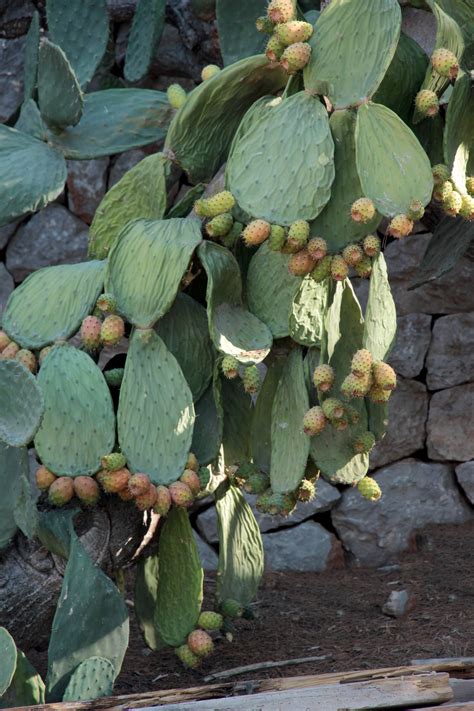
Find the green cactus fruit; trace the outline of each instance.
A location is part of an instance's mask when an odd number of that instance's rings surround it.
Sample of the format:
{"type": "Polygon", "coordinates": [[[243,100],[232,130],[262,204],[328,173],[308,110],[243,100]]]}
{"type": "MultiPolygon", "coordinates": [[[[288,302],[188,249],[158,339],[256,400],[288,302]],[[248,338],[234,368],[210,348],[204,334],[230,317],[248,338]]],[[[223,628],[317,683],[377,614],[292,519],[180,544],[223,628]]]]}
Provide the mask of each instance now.
{"type": "Polygon", "coordinates": [[[233,356],[228,355],[223,358],[221,364],[221,368],[222,372],[226,378],[230,379],[234,379],[238,376],[240,364],[238,360],[233,356]]]}
{"type": "Polygon", "coordinates": [[[310,230],[310,226],[308,222],[304,220],[297,220],[290,225],[287,238],[286,247],[290,252],[296,252],[304,247],[308,241],[310,230]]]}
{"type": "Polygon", "coordinates": [[[233,599],[226,599],[221,602],[220,608],[223,616],[232,619],[234,619],[242,617],[244,609],[243,605],[239,602],[233,599]]]}
{"type": "Polygon", "coordinates": [[[173,83],[168,87],[167,92],[167,96],[170,106],[175,109],[179,110],[187,100],[187,93],[183,87],[176,83],[173,83]]]}
{"type": "Polygon", "coordinates": [[[313,33],[313,26],[307,22],[294,20],[284,23],[278,24],[275,29],[275,34],[281,43],[286,47],[295,43],[307,42],[313,33]]]}
{"type": "Polygon", "coordinates": [[[268,34],[272,34],[274,29],[274,25],[268,17],[264,16],[259,16],[256,20],[255,25],[257,30],[262,33],[268,34]]]}
{"type": "Polygon", "coordinates": [[[175,649],[175,653],[178,657],[185,667],[193,669],[200,665],[200,659],[191,651],[187,644],[183,644],[175,649]]]}
{"type": "Polygon", "coordinates": [[[50,351],[52,350],[52,346],[47,346],[43,348],[39,351],[38,358],[38,363],[40,367],[42,365],[44,360],[50,351]]]}
{"type": "Polygon", "coordinates": [[[350,425],[356,425],[360,422],[361,418],[360,412],[355,408],[350,405],[346,405],[346,415],[348,419],[350,425]]]}
{"type": "Polygon", "coordinates": [[[466,189],[468,193],[470,196],[474,196],[474,176],[470,176],[466,178],[466,189]]]}
{"type": "Polygon", "coordinates": [[[0,353],[2,353],[5,348],[11,343],[11,339],[9,337],[4,331],[0,330],[0,353]]]}
{"type": "Polygon", "coordinates": [[[365,476],[358,482],[357,487],[362,496],[370,501],[376,501],[380,499],[382,495],[382,492],[377,482],[371,477],[365,476]]]}
{"type": "Polygon", "coordinates": [[[37,367],[37,363],[36,358],[33,352],[27,349],[21,349],[16,353],[15,359],[21,363],[32,373],[36,373],[37,367]]]}
{"type": "Polygon", "coordinates": [[[389,399],[392,392],[388,390],[384,390],[380,385],[374,384],[370,389],[368,395],[371,401],[375,404],[385,404],[389,399]]]}
{"type": "Polygon", "coordinates": [[[389,224],[388,229],[388,234],[392,236],[397,239],[400,239],[407,236],[412,232],[414,225],[413,221],[406,214],[400,214],[393,217],[389,224]]]}
{"type": "Polygon", "coordinates": [[[52,483],[56,480],[56,476],[42,464],[37,470],[35,475],[36,479],[36,484],[39,490],[44,491],[48,490],[52,483]]]}
{"type": "Polygon", "coordinates": [[[273,493],[270,498],[268,505],[268,512],[272,515],[280,515],[286,517],[290,515],[294,511],[296,504],[296,497],[294,493],[273,493]]]}
{"type": "Polygon", "coordinates": [[[317,261],[324,259],[326,257],[328,249],[326,241],[322,238],[318,237],[315,237],[310,239],[307,245],[308,251],[313,258],[317,261]]]}
{"type": "Polygon", "coordinates": [[[436,48],[431,57],[431,63],[435,71],[442,76],[450,79],[451,80],[455,80],[459,71],[459,63],[455,54],[447,48],[436,48]]]}
{"type": "Polygon", "coordinates": [[[210,222],[206,224],[206,230],[207,234],[211,237],[219,237],[227,235],[231,229],[233,224],[233,218],[231,213],[224,213],[212,218],[210,222]]]}
{"type": "Polygon", "coordinates": [[[187,640],[187,644],[191,651],[198,657],[204,657],[209,655],[214,650],[214,644],[210,635],[205,631],[201,629],[196,629],[189,634],[187,640]]]}
{"type": "Polygon", "coordinates": [[[209,485],[211,478],[211,474],[208,468],[204,466],[199,468],[198,474],[200,482],[200,486],[202,490],[207,489],[205,488],[209,485]]]}
{"type": "Polygon", "coordinates": [[[276,35],[272,35],[269,39],[266,46],[265,50],[265,54],[267,58],[270,62],[274,63],[278,62],[281,58],[283,54],[285,48],[280,42],[276,35]]]}
{"type": "Polygon", "coordinates": [[[369,278],[371,274],[372,270],[372,263],[369,257],[365,256],[354,268],[356,274],[361,278],[369,278]]]}
{"type": "Polygon", "coordinates": [[[335,374],[334,370],[329,364],[323,364],[316,367],[313,374],[313,382],[316,388],[323,392],[327,392],[331,389],[334,384],[335,378],[335,374]]]}
{"type": "Polygon", "coordinates": [[[155,513],[161,516],[166,516],[170,510],[172,501],[170,493],[167,487],[162,485],[156,486],[156,501],[153,509],[154,513],[155,513]]]}
{"type": "Polygon", "coordinates": [[[270,499],[272,494],[271,490],[267,490],[269,491],[265,492],[258,497],[255,503],[257,510],[261,513],[268,513],[268,508],[270,499]]]}
{"type": "Polygon", "coordinates": [[[369,453],[375,447],[376,441],[374,434],[370,431],[366,431],[359,435],[353,444],[353,448],[355,453],[369,453]]]}
{"type": "Polygon", "coordinates": [[[94,351],[99,348],[101,340],[101,331],[102,323],[100,319],[94,316],[87,316],[82,322],[80,330],[80,334],[82,342],[85,348],[90,351],[94,351]]]}
{"type": "Polygon", "coordinates": [[[373,363],[373,375],[376,384],[385,390],[394,390],[397,382],[395,370],[390,365],[381,361],[373,363]]]}
{"type": "Polygon", "coordinates": [[[175,506],[187,508],[193,503],[194,497],[192,492],[188,485],[180,481],[178,481],[173,483],[168,487],[172,502],[175,506]]]}
{"type": "Polygon", "coordinates": [[[454,217],[459,214],[462,207],[462,197],[460,193],[454,190],[452,190],[442,201],[442,207],[445,213],[450,216],[454,217]]]}
{"type": "Polygon", "coordinates": [[[196,456],[193,452],[189,452],[188,458],[186,462],[185,469],[190,469],[197,473],[198,473],[199,469],[199,464],[198,460],[196,456]]]}
{"type": "Polygon", "coordinates": [[[243,374],[242,379],[244,387],[245,392],[249,394],[254,394],[258,391],[260,384],[260,373],[256,365],[252,365],[245,368],[243,374]]]}
{"type": "Polygon", "coordinates": [[[297,490],[296,494],[298,501],[305,502],[310,502],[315,498],[316,494],[316,487],[314,483],[306,479],[303,479],[300,484],[297,490]]]}
{"type": "Polygon", "coordinates": [[[102,468],[111,471],[115,471],[124,468],[126,464],[126,458],[122,453],[118,452],[114,452],[101,457],[101,464],[102,468]]]}
{"type": "Polygon", "coordinates": [[[124,368],[116,368],[104,372],[104,376],[108,385],[111,387],[120,387],[123,379],[124,372],[124,368]]]}
{"type": "Polygon", "coordinates": [[[221,237],[220,241],[223,245],[229,249],[233,249],[237,243],[242,233],[244,227],[242,223],[238,222],[234,222],[231,228],[227,234],[221,237]]]}
{"type": "Polygon", "coordinates": [[[271,225],[270,235],[268,239],[268,245],[271,250],[276,251],[281,251],[285,243],[286,237],[286,233],[285,228],[279,225],[271,225]]]}
{"type": "Polygon", "coordinates": [[[351,209],[351,215],[352,219],[356,222],[365,224],[369,222],[374,218],[375,214],[375,207],[373,202],[368,198],[363,197],[358,199],[352,204],[351,209]]]}
{"type": "Polygon", "coordinates": [[[303,419],[303,429],[304,433],[310,436],[315,436],[321,433],[324,429],[327,423],[326,417],[322,408],[318,406],[315,406],[308,410],[303,419]]]}
{"type": "Polygon", "coordinates": [[[363,250],[366,256],[371,257],[375,257],[380,253],[381,245],[380,239],[375,235],[367,235],[363,241],[363,250]]]}
{"type": "Polygon", "coordinates": [[[48,500],[50,504],[59,507],[63,506],[69,502],[74,496],[74,487],[72,478],[63,476],[56,479],[50,486],[48,490],[48,500]]]}
{"type": "Polygon", "coordinates": [[[0,355],[0,360],[4,360],[15,359],[16,356],[20,349],[20,347],[15,341],[11,341],[3,350],[0,355]]]}
{"type": "Polygon", "coordinates": [[[157,492],[156,487],[151,482],[146,492],[143,493],[134,497],[135,505],[140,511],[145,511],[150,509],[154,507],[156,503],[157,499],[157,492]]]}
{"type": "Polygon", "coordinates": [[[198,619],[198,626],[205,630],[212,631],[216,631],[221,629],[224,620],[222,615],[213,611],[202,611],[198,619]]]}
{"type": "Polygon", "coordinates": [[[300,70],[304,68],[309,61],[311,54],[311,46],[305,42],[297,42],[292,44],[285,49],[280,59],[280,63],[284,70],[290,75],[297,73],[300,70]]]}
{"type": "MultiPolygon", "coordinates": [[[[95,477],[105,493],[117,493],[127,489],[128,492],[128,485],[131,475],[127,468],[122,468],[122,469],[111,471],[105,469],[98,472],[95,477]]],[[[133,494],[130,493],[130,497],[133,498],[133,494]]]]}
{"type": "Polygon", "coordinates": [[[423,204],[418,200],[413,200],[410,204],[407,211],[407,217],[411,220],[415,221],[417,220],[421,220],[425,212],[423,204]]]}
{"type": "Polygon", "coordinates": [[[342,281],[347,278],[349,271],[348,265],[345,261],[341,255],[336,255],[332,258],[331,265],[331,276],[333,280],[338,281],[342,281]]]}
{"type": "Polygon", "coordinates": [[[451,193],[453,192],[454,188],[453,184],[450,179],[443,182],[435,186],[433,193],[433,198],[439,202],[442,202],[446,200],[451,193]]]}
{"type": "Polygon", "coordinates": [[[206,81],[217,75],[221,71],[220,67],[214,64],[211,64],[204,66],[201,72],[201,77],[202,81],[206,81]]]}
{"type": "Polygon", "coordinates": [[[371,373],[367,374],[361,377],[350,373],[344,380],[341,386],[341,393],[349,399],[356,398],[361,398],[366,395],[371,385],[371,373]]]}
{"type": "Polygon", "coordinates": [[[444,164],[437,164],[432,167],[432,173],[435,186],[436,185],[440,185],[450,179],[450,172],[448,166],[444,164]]]}
{"type": "Polygon", "coordinates": [[[195,497],[200,493],[201,487],[199,477],[195,471],[191,469],[186,469],[180,477],[180,481],[186,484],[191,490],[191,491],[195,497]]]}
{"type": "Polygon", "coordinates": [[[422,116],[433,118],[439,113],[439,102],[436,93],[427,89],[423,89],[415,96],[415,107],[422,116]]]}
{"type": "Polygon", "coordinates": [[[470,221],[474,220],[474,197],[465,194],[462,198],[462,203],[459,211],[459,215],[466,219],[470,221]]]}
{"type": "Polygon", "coordinates": [[[295,276],[304,276],[310,273],[315,268],[315,261],[306,249],[303,249],[292,255],[288,263],[288,271],[295,276]]]}
{"type": "Polygon", "coordinates": [[[266,240],[269,237],[271,229],[271,224],[264,220],[258,219],[249,223],[245,228],[242,234],[242,236],[246,246],[255,246],[260,244],[266,240]]]}
{"type": "Polygon", "coordinates": [[[371,353],[366,349],[360,349],[354,353],[351,362],[351,372],[356,376],[362,377],[370,374],[372,367],[373,361],[371,353]]]}
{"type": "Polygon", "coordinates": [[[270,484],[270,480],[268,475],[263,472],[257,472],[250,475],[246,480],[244,484],[244,489],[249,493],[254,495],[258,495],[262,494],[269,488],[270,484]]]}
{"type": "Polygon", "coordinates": [[[235,199],[230,191],[221,191],[209,198],[203,199],[196,201],[194,208],[197,214],[201,217],[207,217],[212,218],[224,213],[227,213],[231,211],[235,205],[235,199]]]}
{"type": "Polygon", "coordinates": [[[324,414],[327,419],[332,420],[343,419],[345,412],[344,404],[339,400],[335,398],[327,398],[322,404],[322,409],[324,414]]]}
{"type": "Polygon", "coordinates": [[[95,479],[89,476],[81,476],[75,477],[73,481],[74,493],[77,498],[83,503],[88,506],[96,505],[100,497],[100,492],[99,487],[95,479]]]}
{"type": "Polygon", "coordinates": [[[123,319],[119,316],[115,315],[111,315],[106,317],[102,323],[100,334],[101,343],[106,346],[112,346],[117,344],[124,335],[125,325],[123,319]]]}
{"type": "Polygon", "coordinates": [[[293,0],[271,0],[267,8],[267,15],[271,22],[274,24],[286,23],[293,19],[295,15],[295,9],[293,0]]]}
{"type": "Polygon", "coordinates": [[[311,277],[318,283],[322,282],[325,279],[331,275],[331,271],[332,257],[328,255],[319,261],[311,273],[311,277]]]}
{"type": "Polygon", "coordinates": [[[98,298],[96,302],[96,307],[101,313],[108,314],[112,314],[116,312],[117,306],[115,298],[112,293],[102,293],[98,298]]]}
{"type": "Polygon", "coordinates": [[[129,490],[134,497],[144,494],[148,491],[150,484],[150,479],[148,475],[143,473],[136,473],[129,477],[128,486],[129,490]]]}
{"type": "Polygon", "coordinates": [[[363,252],[360,246],[355,244],[349,244],[343,249],[342,256],[345,262],[350,266],[355,267],[357,263],[359,263],[363,257],[363,252]]]}

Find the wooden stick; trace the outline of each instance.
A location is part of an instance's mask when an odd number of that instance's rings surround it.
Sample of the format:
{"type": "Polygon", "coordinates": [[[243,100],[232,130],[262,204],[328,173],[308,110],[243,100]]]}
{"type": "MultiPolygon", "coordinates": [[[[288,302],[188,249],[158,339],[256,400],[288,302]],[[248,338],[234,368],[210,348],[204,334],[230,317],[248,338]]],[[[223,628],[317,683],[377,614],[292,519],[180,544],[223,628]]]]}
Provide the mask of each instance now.
{"type": "Polygon", "coordinates": [[[218,679],[224,679],[244,673],[279,667],[289,666],[312,662],[331,659],[332,657],[327,655],[323,656],[313,656],[301,658],[294,658],[286,660],[276,661],[270,661],[237,667],[224,671],[211,673],[202,680],[206,682],[212,681],[218,679]]]}

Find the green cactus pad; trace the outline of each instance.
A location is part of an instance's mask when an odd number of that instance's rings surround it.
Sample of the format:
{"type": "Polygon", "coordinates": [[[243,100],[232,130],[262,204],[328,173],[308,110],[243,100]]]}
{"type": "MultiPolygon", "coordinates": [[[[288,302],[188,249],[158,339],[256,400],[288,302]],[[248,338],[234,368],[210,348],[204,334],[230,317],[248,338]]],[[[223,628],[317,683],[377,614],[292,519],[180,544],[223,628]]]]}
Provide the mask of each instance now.
{"type": "Polygon", "coordinates": [[[101,259],[105,258],[116,241],[121,231],[128,223],[135,219],[159,220],[165,215],[167,199],[166,182],[166,170],[167,160],[160,152],[143,159],[123,176],[120,181],[111,188],[102,200],[95,213],[89,232],[89,257],[101,259]]]}
{"type": "Polygon", "coordinates": [[[31,707],[45,702],[45,685],[41,677],[22,651],[17,650],[17,656],[15,673],[8,689],[4,695],[0,697],[0,709],[6,709],[21,706],[31,707]]]}
{"type": "Polygon", "coordinates": [[[274,493],[282,493],[294,490],[303,478],[309,453],[310,439],[303,431],[303,419],[306,412],[309,408],[309,402],[304,375],[302,353],[300,348],[295,348],[289,354],[277,387],[272,407],[271,426],[271,487],[274,493]]]}
{"type": "Polygon", "coordinates": [[[149,144],[165,137],[172,111],[164,92],[144,89],[109,89],[86,94],[84,101],[83,116],[77,126],[67,128],[59,134],[49,133],[49,140],[54,147],[63,153],[66,158],[80,160],[99,158],[149,144]]]}
{"type": "MultiPolygon", "coordinates": [[[[326,481],[333,485],[339,484],[352,486],[362,479],[367,474],[369,466],[369,454],[360,454],[354,455],[353,448],[353,441],[349,442],[348,436],[342,437],[346,432],[337,432],[331,427],[323,441],[314,437],[311,446],[311,457],[319,469],[318,461],[324,461],[324,470],[320,469],[321,475],[326,481]]],[[[355,430],[349,428],[352,434],[355,430]]]]}
{"type": "Polygon", "coordinates": [[[24,75],[24,102],[33,98],[35,87],[36,89],[38,66],[39,47],[40,37],[40,25],[38,12],[34,11],[26,37],[24,63],[23,73],[24,75]]]}
{"type": "Polygon", "coordinates": [[[42,118],[50,126],[57,128],[76,125],[81,118],[83,105],[83,97],[80,86],[72,68],[65,54],[61,48],[48,40],[43,38],[39,52],[38,79],[38,100],[42,118]]]}
{"type": "Polygon", "coordinates": [[[25,133],[41,141],[45,141],[47,138],[47,129],[42,119],[37,105],[33,99],[27,99],[22,105],[20,109],[20,114],[14,128],[23,133],[25,133]]]}
{"type": "Polygon", "coordinates": [[[139,331],[134,331],[126,361],[124,377],[122,383],[117,417],[120,446],[131,471],[147,473],[154,483],[167,485],[178,479],[184,469],[191,446],[194,417],[194,411],[191,392],[177,361],[155,332],[147,343],[142,342],[139,331]]]}
{"type": "Polygon", "coordinates": [[[20,466],[17,472],[17,477],[15,481],[15,487],[16,493],[13,512],[16,525],[25,536],[30,539],[34,538],[37,534],[38,522],[38,513],[36,504],[39,494],[36,487],[32,487],[31,482],[28,454],[26,448],[20,448],[25,451],[21,457],[20,466]]]}
{"type": "Polygon", "coordinates": [[[22,132],[0,124],[0,173],[9,178],[5,182],[2,189],[2,202],[0,208],[0,225],[6,224],[27,213],[39,210],[57,197],[63,189],[67,174],[66,163],[63,157],[55,150],[49,146],[22,132]],[[31,166],[35,166],[35,171],[31,170],[31,166]]]}
{"type": "Polygon", "coordinates": [[[158,635],[154,622],[154,618],[158,586],[158,577],[159,559],[157,554],[153,554],[142,558],[138,561],[135,581],[134,596],[135,611],[137,616],[137,620],[141,630],[145,642],[149,648],[155,651],[161,650],[165,645],[158,635]]]}
{"type": "Polygon", "coordinates": [[[252,397],[245,392],[240,379],[230,380],[222,377],[221,381],[222,389],[222,400],[224,415],[223,440],[224,459],[227,466],[248,461],[250,454],[250,436],[252,421],[252,397]]]}
{"type": "Polygon", "coordinates": [[[391,351],[395,341],[397,328],[396,311],[388,279],[387,268],[384,257],[382,253],[373,259],[369,290],[369,295],[366,309],[363,339],[363,347],[370,351],[374,360],[386,360],[391,351]]]}
{"type": "Polygon", "coordinates": [[[304,70],[304,80],[306,89],[327,95],[335,109],[345,108],[358,105],[365,100],[372,97],[380,84],[396,50],[401,24],[401,10],[396,0],[379,0],[371,5],[369,13],[365,5],[357,0],[333,0],[321,15],[309,43],[312,48],[310,60],[304,70]],[[370,38],[370,41],[364,42],[362,50],[361,38],[370,38]]]}
{"type": "Polygon", "coordinates": [[[385,106],[374,104],[367,104],[359,108],[355,135],[356,141],[356,156],[357,168],[364,195],[372,200],[380,213],[388,217],[401,213],[405,214],[412,200],[419,200],[424,207],[430,202],[433,186],[430,162],[416,137],[397,115],[385,106]]]}
{"type": "Polygon", "coordinates": [[[246,286],[246,293],[249,310],[268,326],[274,338],[280,338],[288,336],[290,332],[289,323],[289,317],[293,301],[302,282],[302,278],[294,276],[288,272],[288,263],[291,256],[278,251],[273,251],[269,248],[268,243],[264,242],[252,257],[248,268],[246,286]]]}
{"type": "Polygon", "coordinates": [[[193,183],[209,181],[226,159],[235,132],[243,116],[251,104],[263,95],[275,93],[285,86],[287,75],[280,67],[270,65],[265,56],[258,55],[233,64],[199,86],[189,95],[186,102],[175,116],[168,132],[165,145],[173,154],[178,163],[188,174],[193,183]]]}
{"type": "Polygon", "coordinates": [[[90,313],[102,289],[106,262],[92,261],[78,264],[47,267],[34,272],[12,293],[3,317],[3,327],[10,337],[24,348],[39,349],[58,340],[67,339],[78,330],[84,317],[90,313]]]}
{"type": "Polygon", "coordinates": [[[234,195],[241,209],[253,217],[265,219],[273,223],[288,225],[298,219],[312,220],[319,214],[330,198],[331,186],[334,179],[334,146],[329,127],[327,112],[318,100],[302,91],[284,100],[259,120],[241,137],[228,161],[226,172],[226,185],[234,195]]]}
{"type": "Polygon", "coordinates": [[[35,438],[35,445],[38,455],[45,466],[57,475],[74,476],[95,474],[101,467],[100,460],[104,454],[112,451],[115,441],[115,419],[110,392],[102,373],[87,354],[67,345],[55,347],[46,357],[39,372],[37,380],[44,397],[45,413],[40,427],[35,438]]]}
{"type": "Polygon", "coordinates": [[[285,356],[277,355],[273,355],[264,378],[263,383],[258,395],[253,415],[250,436],[250,444],[252,460],[260,470],[269,473],[271,461],[271,445],[272,407],[275,395],[283,370],[286,360],[285,356]]]}
{"type": "Polygon", "coordinates": [[[474,114],[474,93],[469,75],[465,74],[456,80],[448,106],[446,117],[446,126],[444,134],[444,151],[445,161],[449,168],[456,188],[460,193],[465,194],[466,172],[472,174],[474,170],[474,124],[472,118],[474,114]]]}
{"type": "Polygon", "coordinates": [[[258,17],[266,14],[267,0],[244,0],[240,3],[230,2],[226,0],[217,0],[216,9],[217,26],[220,46],[225,66],[247,57],[263,52],[268,39],[267,35],[258,31],[255,25],[255,21],[258,17]]]}
{"type": "Polygon", "coordinates": [[[240,139],[265,115],[271,112],[271,110],[281,103],[281,97],[276,97],[272,95],[265,95],[254,102],[248,109],[244,115],[234,135],[229,152],[229,158],[231,157],[240,139]]]}
{"type": "Polygon", "coordinates": [[[247,364],[260,362],[267,356],[272,344],[272,334],[264,323],[242,307],[242,289],[239,265],[234,257],[226,248],[206,240],[198,247],[198,254],[208,278],[206,299],[210,334],[216,348],[222,353],[236,357],[241,362],[247,364]]]}
{"type": "Polygon", "coordinates": [[[48,0],[46,8],[48,26],[51,40],[62,48],[72,66],[81,86],[89,82],[98,66],[105,52],[109,36],[109,21],[106,0],[48,0]]]}
{"type": "Polygon", "coordinates": [[[196,418],[193,434],[191,449],[196,456],[201,466],[206,466],[216,460],[221,446],[223,435],[223,422],[224,416],[222,406],[221,386],[218,371],[218,366],[216,366],[216,375],[213,381],[195,404],[196,418]]]}
{"type": "Polygon", "coordinates": [[[167,219],[172,218],[177,218],[186,217],[192,210],[195,202],[201,197],[206,187],[205,183],[200,183],[195,186],[186,192],[183,198],[176,202],[166,215],[167,219]]]}
{"type": "Polygon", "coordinates": [[[64,519],[64,525],[68,525],[71,543],[60,595],[53,621],[48,651],[47,697],[49,701],[60,701],[76,669],[81,662],[93,656],[103,657],[109,660],[115,671],[115,676],[119,674],[129,639],[129,621],[127,608],[123,596],[112,581],[91,559],[74,531],[70,520],[64,519]]]}
{"type": "Polygon", "coordinates": [[[368,224],[361,224],[351,219],[351,204],[363,195],[362,189],[357,171],[355,140],[356,112],[349,110],[345,111],[337,111],[332,114],[329,122],[334,142],[335,150],[334,158],[335,168],[335,177],[331,190],[331,198],[322,212],[311,224],[311,236],[324,238],[327,242],[330,251],[339,251],[345,246],[353,241],[357,241],[376,229],[381,220],[381,216],[377,214],[368,224]]]}
{"type": "Polygon", "coordinates": [[[134,325],[149,328],[168,311],[174,301],[182,279],[195,249],[202,239],[200,221],[176,218],[168,220],[137,220],[125,227],[110,254],[108,288],[114,293],[119,311],[134,325]]]}
{"type": "Polygon", "coordinates": [[[127,81],[134,82],[138,81],[146,74],[154,53],[159,43],[164,25],[166,0],[138,0],[130,31],[125,58],[124,75],[127,81]]]}
{"type": "Polygon", "coordinates": [[[69,557],[71,542],[71,533],[73,529],[72,523],[79,510],[77,509],[63,508],[65,509],[52,509],[40,512],[38,523],[37,536],[43,546],[50,552],[67,560],[69,557]]]}
{"type": "Polygon", "coordinates": [[[330,280],[326,279],[320,283],[316,282],[308,275],[303,280],[293,300],[289,321],[291,339],[304,346],[311,346],[320,345],[324,332],[324,317],[329,298],[330,280]]]}
{"type": "Polygon", "coordinates": [[[182,509],[173,507],[167,517],[160,535],[159,546],[158,586],[155,613],[155,623],[158,633],[165,643],[174,647],[180,646],[195,627],[200,613],[203,596],[203,573],[195,540],[187,512],[182,509]]]}
{"type": "Polygon", "coordinates": [[[35,378],[22,364],[14,360],[0,361],[0,399],[2,403],[2,408],[0,412],[0,437],[7,445],[16,447],[25,445],[32,440],[39,426],[44,410],[44,404],[42,395],[35,378]]]}
{"type": "Polygon", "coordinates": [[[17,516],[17,506],[24,481],[29,475],[29,463],[27,447],[9,447],[0,440],[0,484],[2,495],[0,502],[0,550],[6,547],[10,543],[18,529],[17,516]]]}
{"type": "Polygon", "coordinates": [[[257,592],[263,572],[264,564],[263,544],[258,524],[250,507],[239,489],[224,482],[217,490],[215,495],[218,520],[219,548],[219,557],[216,595],[219,602],[229,599],[235,600],[245,606],[251,603],[257,592]]]}
{"type": "Polygon", "coordinates": [[[165,316],[156,324],[155,329],[164,342],[169,351],[173,354],[180,366],[191,390],[195,402],[201,398],[212,379],[214,358],[213,346],[209,336],[206,309],[195,300],[183,292],[177,294],[176,300],[165,316]]]}
{"type": "Polygon", "coordinates": [[[62,698],[63,703],[68,702],[92,701],[101,697],[111,695],[116,674],[114,666],[109,659],[97,656],[92,656],[81,662],[74,671],[70,678],[62,698]]]}
{"type": "Polygon", "coordinates": [[[9,632],[4,627],[0,627],[0,658],[3,662],[0,666],[0,698],[10,686],[15,672],[17,660],[17,651],[15,643],[9,632]]]}

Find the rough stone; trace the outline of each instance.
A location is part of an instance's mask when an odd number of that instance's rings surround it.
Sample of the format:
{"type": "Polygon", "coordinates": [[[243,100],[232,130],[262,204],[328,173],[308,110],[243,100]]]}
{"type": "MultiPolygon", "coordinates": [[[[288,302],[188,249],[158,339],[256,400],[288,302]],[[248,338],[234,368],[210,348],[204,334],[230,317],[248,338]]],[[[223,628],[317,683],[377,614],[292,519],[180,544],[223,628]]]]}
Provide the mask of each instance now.
{"type": "Polygon", "coordinates": [[[402,10],[402,30],[416,41],[424,50],[430,56],[435,46],[437,24],[434,15],[424,10],[406,7],[402,10]]]}
{"type": "Polygon", "coordinates": [[[108,189],[109,189],[121,179],[125,173],[139,163],[147,155],[143,149],[132,149],[119,155],[112,165],[109,176],[108,189]]]}
{"type": "Polygon", "coordinates": [[[451,387],[467,381],[472,380],[474,371],[474,313],[463,313],[445,316],[437,320],[434,325],[431,343],[426,362],[427,370],[427,384],[429,389],[434,390],[451,387]]]}
{"type": "Polygon", "coordinates": [[[388,361],[400,376],[401,375],[406,378],[412,378],[418,376],[423,367],[426,353],[430,344],[431,334],[431,315],[417,313],[402,316],[397,319],[397,331],[396,342],[388,361]]]}
{"type": "Polygon", "coordinates": [[[7,267],[17,283],[24,280],[29,274],[38,269],[46,266],[67,263],[76,263],[86,259],[88,241],[87,226],[64,207],[54,203],[34,215],[28,222],[20,227],[7,246],[6,261],[7,267]]]}
{"type": "Polygon", "coordinates": [[[9,297],[12,292],[14,288],[14,282],[12,277],[5,267],[5,265],[0,261],[0,323],[1,323],[4,310],[9,297]]]}
{"type": "Polygon", "coordinates": [[[312,521],[308,521],[300,525],[286,530],[263,534],[263,541],[266,567],[275,570],[313,571],[320,572],[330,568],[342,567],[344,563],[342,548],[340,543],[335,536],[319,524],[312,521]]]}
{"type": "Polygon", "coordinates": [[[377,444],[370,456],[370,467],[374,469],[409,456],[424,447],[426,434],[426,424],[428,413],[428,396],[425,385],[419,382],[398,377],[397,387],[391,396],[388,405],[389,424],[386,436],[377,444]]]}
{"type": "Polygon", "coordinates": [[[390,594],[388,599],[382,608],[382,612],[386,615],[391,617],[398,618],[402,617],[414,607],[415,603],[414,597],[406,590],[395,591],[394,589],[390,594]]]}
{"type": "Polygon", "coordinates": [[[11,238],[15,232],[19,224],[19,220],[11,223],[4,225],[0,227],[0,250],[4,249],[8,242],[11,238]]]}
{"type": "Polygon", "coordinates": [[[470,502],[474,505],[474,460],[472,461],[466,462],[456,467],[455,471],[459,483],[470,502]]]}
{"type": "Polygon", "coordinates": [[[5,40],[5,39],[0,40],[0,122],[5,122],[15,111],[21,103],[23,96],[23,70],[25,37],[20,37],[16,39],[5,40]]]}
{"type": "Polygon", "coordinates": [[[212,547],[202,539],[196,531],[193,531],[201,563],[204,570],[216,570],[218,563],[218,557],[216,553],[212,547]]]}
{"type": "Polygon", "coordinates": [[[349,489],[344,492],[341,500],[332,511],[332,521],[345,548],[353,554],[355,562],[360,565],[379,566],[393,562],[399,553],[415,546],[415,530],[431,524],[449,523],[454,524],[464,523],[473,518],[472,510],[459,491],[452,467],[441,463],[426,463],[410,458],[395,463],[378,471],[375,477],[382,490],[382,497],[376,504],[361,497],[357,489],[349,489]]]}
{"type": "Polygon", "coordinates": [[[95,212],[106,191],[107,173],[109,161],[108,157],[100,159],[79,161],[68,161],[68,176],[67,180],[69,209],[87,224],[91,223],[95,212]]]}
{"type": "Polygon", "coordinates": [[[472,434],[474,406],[474,383],[470,383],[437,392],[431,398],[427,428],[428,434],[427,441],[429,459],[438,460],[468,461],[474,458],[474,438],[472,434]]]}

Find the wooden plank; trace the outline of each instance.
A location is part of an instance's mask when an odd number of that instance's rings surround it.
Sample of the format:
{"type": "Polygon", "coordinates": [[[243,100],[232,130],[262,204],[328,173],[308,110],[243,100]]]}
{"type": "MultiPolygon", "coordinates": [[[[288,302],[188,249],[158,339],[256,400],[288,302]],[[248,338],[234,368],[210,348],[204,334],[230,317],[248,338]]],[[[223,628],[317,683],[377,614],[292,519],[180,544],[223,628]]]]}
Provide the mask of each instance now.
{"type": "MultiPolygon", "coordinates": [[[[474,701],[453,704],[449,703],[443,704],[437,706],[423,707],[423,711],[474,711],[474,701]]],[[[407,709],[404,711],[419,711],[419,708],[413,708],[411,709],[407,709]]]]}

